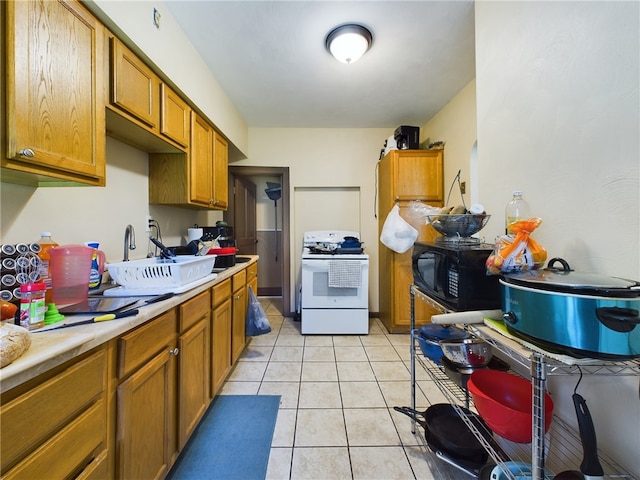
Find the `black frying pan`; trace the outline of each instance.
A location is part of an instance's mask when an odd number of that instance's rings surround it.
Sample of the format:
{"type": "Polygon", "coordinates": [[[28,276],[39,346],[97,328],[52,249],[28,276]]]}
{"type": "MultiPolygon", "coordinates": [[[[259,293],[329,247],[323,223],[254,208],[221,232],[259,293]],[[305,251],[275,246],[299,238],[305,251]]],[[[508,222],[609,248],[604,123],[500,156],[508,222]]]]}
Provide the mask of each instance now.
{"type": "MultiPolygon", "coordinates": [[[[452,459],[466,462],[471,468],[478,469],[486,463],[489,455],[483,446],[464,422],[451,404],[437,404],[431,406],[423,412],[416,411],[408,407],[394,407],[394,409],[412,418],[425,429],[425,438],[430,449],[434,451],[440,451],[452,459]]],[[[463,407],[460,407],[477,429],[486,438],[488,442],[492,441],[492,433],[481,418],[463,407]]]]}

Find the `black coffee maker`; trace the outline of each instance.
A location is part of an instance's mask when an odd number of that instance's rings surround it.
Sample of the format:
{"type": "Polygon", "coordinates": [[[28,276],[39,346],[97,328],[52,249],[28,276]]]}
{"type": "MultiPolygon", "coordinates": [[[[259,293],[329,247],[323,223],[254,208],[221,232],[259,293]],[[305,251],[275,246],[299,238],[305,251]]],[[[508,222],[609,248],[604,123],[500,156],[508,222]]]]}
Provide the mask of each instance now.
{"type": "Polygon", "coordinates": [[[394,138],[396,141],[397,148],[401,150],[408,149],[419,149],[419,142],[420,128],[413,126],[400,126],[395,130],[394,134],[394,138]]]}
{"type": "Polygon", "coordinates": [[[223,221],[218,221],[215,226],[203,227],[203,235],[201,238],[202,241],[207,242],[213,241],[217,239],[218,243],[221,248],[230,247],[236,247],[236,241],[233,232],[233,228],[223,221]]]}

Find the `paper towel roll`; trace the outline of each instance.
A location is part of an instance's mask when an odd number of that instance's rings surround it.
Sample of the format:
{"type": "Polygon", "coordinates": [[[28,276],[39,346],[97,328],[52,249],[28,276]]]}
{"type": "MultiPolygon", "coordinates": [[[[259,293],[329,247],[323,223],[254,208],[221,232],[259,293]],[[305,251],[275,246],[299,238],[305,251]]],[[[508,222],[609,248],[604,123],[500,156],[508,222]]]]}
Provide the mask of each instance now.
{"type": "Polygon", "coordinates": [[[188,240],[190,241],[199,240],[202,238],[204,231],[203,233],[203,228],[189,228],[188,231],[188,240]]]}

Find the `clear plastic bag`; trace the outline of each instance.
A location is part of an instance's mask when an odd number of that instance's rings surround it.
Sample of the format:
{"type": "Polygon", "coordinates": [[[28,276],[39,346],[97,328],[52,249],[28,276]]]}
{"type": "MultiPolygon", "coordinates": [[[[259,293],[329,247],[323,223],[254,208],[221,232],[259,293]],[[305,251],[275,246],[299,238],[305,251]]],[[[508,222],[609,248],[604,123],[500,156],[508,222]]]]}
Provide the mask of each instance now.
{"type": "Polygon", "coordinates": [[[267,316],[259,302],[250,285],[248,288],[249,292],[249,296],[246,321],[246,329],[245,336],[257,336],[270,333],[271,331],[271,327],[267,316]]]}
{"type": "Polygon", "coordinates": [[[406,214],[408,222],[417,229],[429,223],[429,216],[438,215],[441,209],[440,207],[434,207],[417,200],[412,200],[409,204],[406,214]]]}
{"type": "Polygon", "coordinates": [[[527,270],[540,268],[544,263],[547,257],[547,252],[540,244],[533,239],[530,235],[543,221],[539,218],[531,218],[526,220],[522,220],[515,222],[510,225],[510,230],[514,233],[511,235],[505,235],[498,238],[495,244],[493,253],[488,258],[486,262],[487,273],[496,275],[502,273],[514,273],[527,270]]]}
{"type": "Polygon", "coordinates": [[[418,236],[418,231],[400,216],[398,204],[394,206],[385,219],[381,233],[380,240],[385,246],[398,253],[404,253],[412,247],[418,236]]]}

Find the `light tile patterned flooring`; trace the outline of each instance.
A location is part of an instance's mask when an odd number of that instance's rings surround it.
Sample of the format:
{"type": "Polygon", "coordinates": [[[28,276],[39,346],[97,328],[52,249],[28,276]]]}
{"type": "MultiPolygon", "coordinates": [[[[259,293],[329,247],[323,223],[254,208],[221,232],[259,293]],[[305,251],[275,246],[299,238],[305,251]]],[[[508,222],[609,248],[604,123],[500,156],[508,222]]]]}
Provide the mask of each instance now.
{"type": "MultiPolygon", "coordinates": [[[[260,301],[269,318],[272,329],[270,334],[252,338],[219,394],[249,394],[282,395],[272,444],[267,475],[267,479],[367,479],[418,479],[471,478],[434,457],[423,444],[420,437],[425,432],[418,426],[415,435],[411,433],[411,419],[393,410],[393,406],[407,406],[411,405],[409,334],[389,334],[378,319],[371,319],[369,335],[301,335],[299,322],[282,316],[282,298],[260,297],[260,301]]],[[[431,404],[446,402],[445,398],[427,374],[418,370],[416,404],[417,410],[424,410],[431,404]]]]}

